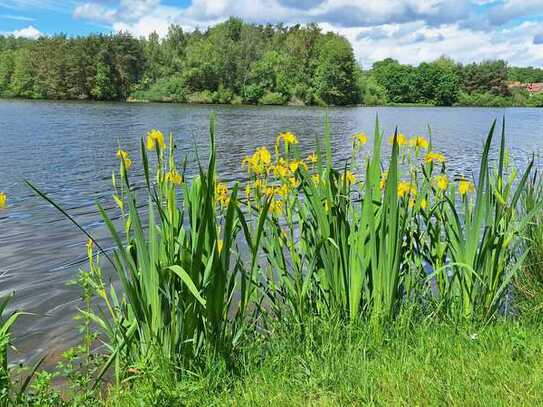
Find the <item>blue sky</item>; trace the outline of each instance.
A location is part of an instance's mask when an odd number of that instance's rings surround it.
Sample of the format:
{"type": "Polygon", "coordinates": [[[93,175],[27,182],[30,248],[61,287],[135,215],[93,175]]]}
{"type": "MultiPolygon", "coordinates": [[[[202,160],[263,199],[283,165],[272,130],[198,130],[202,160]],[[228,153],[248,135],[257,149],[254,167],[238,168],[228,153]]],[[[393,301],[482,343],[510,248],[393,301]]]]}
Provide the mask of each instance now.
{"type": "Polygon", "coordinates": [[[139,36],[155,31],[164,36],[170,23],[175,23],[190,31],[197,27],[204,28],[232,16],[238,16],[248,21],[258,23],[272,23],[283,22],[287,24],[318,22],[323,29],[342,33],[352,42],[357,58],[366,67],[374,61],[387,57],[393,57],[405,63],[415,64],[447,55],[463,62],[478,61],[491,58],[502,58],[514,65],[533,65],[543,67],[543,0],[0,0],[0,33],[19,36],[34,37],[62,32],[71,35],[125,30],[139,36]]]}

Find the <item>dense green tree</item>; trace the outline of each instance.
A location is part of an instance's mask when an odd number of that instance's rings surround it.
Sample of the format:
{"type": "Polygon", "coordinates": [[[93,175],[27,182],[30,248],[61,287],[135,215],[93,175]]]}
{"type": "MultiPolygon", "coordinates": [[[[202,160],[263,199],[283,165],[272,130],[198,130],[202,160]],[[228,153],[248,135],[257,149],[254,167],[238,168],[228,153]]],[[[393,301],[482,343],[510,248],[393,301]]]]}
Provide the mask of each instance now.
{"type": "Polygon", "coordinates": [[[275,51],[268,51],[253,65],[248,82],[247,86],[244,87],[244,95],[245,100],[251,103],[257,103],[266,93],[276,93],[281,94],[283,98],[288,98],[289,92],[289,82],[287,70],[287,57],[275,51]]]}
{"type": "Polygon", "coordinates": [[[443,57],[431,63],[422,63],[413,69],[410,78],[412,82],[409,88],[412,90],[412,102],[419,103],[427,103],[446,106],[454,104],[457,99],[459,81],[458,70],[458,66],[451,60],[443,57]]]}
{"type": "Polygon", "coordinates": [[[103,61],[98,61],[96,65],[96,72],[94,80],[94,85],[91,90],[91,94],[98,100],[108,100],[115,99],[117,96],[115,88],[113,84],[113,78],[111,66],[107,62],[103,61]]]}
{"type": "Polygon", "coordinates": [[[372,106],[375,105],[383,105],[388,102],[386,89],[383,86],[379,85],[373,75],[372,76],[369,72],[365,72],[358,68],[357,77],[357,84],[360,91],[360,100],[363,104],[372,106]]]}
{"type": "Polygon", "coordinates": [[[12,80],[12,76],[14,71],[14,59],[15,51],[8,49],[6,49],[0,52],[0,96],[9,96],[9,90],[10,84],[12,80]]]}
{"type": "Polygon", "coordinates": [[[34,88],[36,75],[35,66],[35,61],[33,58],[32,53],[30,48],[20,48],[15,53],[13,71],[10,84],[10,92],[14,95],[29,98],[34,98],[42,95],[37,95],[34,88]]]}
{"type": "Polygon", "coordinates": [[[315,95],[327,104],[338,105],[355,104],[359,99],[359,90],[357,86],[355,74],[356,66],[351,45],[346,39],[335,36],[329,36],[321,46],[314,81],[315,95]]]}
{"type": "Polygon", "coordinates": [[[384,60],[374,63],[372,69],[371,73],[379,85],[386,89],[388,101],[396,103],[414,103],[418,97],[414,95],[416,90],[412,75],[414,67],[407,65],[403,65],[391,58],[388,58],[384,60]]]}
{"type": "Polygon", "coordinates": [[[495,61],[486,61],[479,63],[475,63],[467,65],[462,69],[463,89],[469,93],[489,93],[498,96],[506,96],[510,94],[507,84],[508,77],[507,68],[507,64],[501,60],[497,60],[495,61]]]}
{"type": "Polygon", "coordinates": [[[510,67],[508,70],[508,79],[512,81],[518,81],[524,83],[532,83],[534,82],[543,83],[543,68],[527,67],[510,67]]]}

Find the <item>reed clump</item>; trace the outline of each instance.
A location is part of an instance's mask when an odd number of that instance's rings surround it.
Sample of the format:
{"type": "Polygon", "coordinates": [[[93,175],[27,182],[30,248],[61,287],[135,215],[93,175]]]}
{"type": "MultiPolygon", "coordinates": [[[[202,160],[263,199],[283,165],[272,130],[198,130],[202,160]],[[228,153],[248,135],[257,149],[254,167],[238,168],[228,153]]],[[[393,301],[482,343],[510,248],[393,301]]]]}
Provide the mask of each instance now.
{"type": "Polygon", "coordinates": [[[328,124],[313,153],[302,157],[298,138],[291,132],[280,133],[273,148],[261,147],[241,162],[249,177],[243,184],[228,185],[220,181],[216,168],[214,117],[210,125],[210,150],[207,165],[199,164],[197,176],[188,177],[184,164],[178,163],[172,134],[168,141],[160,131],[152,129],[141,143],[144,188],[135,188],[132,182],[133,163],[128,152],[118,150],[119,168],[112,179],[119,221],[98,204],[98,208],[116,246],[110,255],[89,235],[87,280],[102,306],[82,312],[101,330],[100,339],[106,346],[108,358],[97,379],[113,366],[117,382],[151,366],[169,364],[176,378],[198,369],[209,356],[223,360],[226,367],[234,365],[244,341],[255,339],[255,332],[267,334],[278,321],[285,321],[306,336],[306,321],[337,321],[346,326],[367,324],[376,329],[404,322],[402,310],[418,309],[425,319],[434,318],[468,324],[490,321],[502,312],[513,281],[524,266],[527,254],[521,250],[523,240],[543,202],[526,196],[533,162],[520,174],[510,162],[505,145],[505,122],[503,122],[496,161],[488,159],[497,124],[493,122],[484,145],[476,177],[452,177],[447,170],[447,155],[433,149],[430,137],[416,136],[409,138],[397,131],[389,137],[390,153],[384,153],[384,135],[376,120],[373,138],[361,132],[352,136],[352,158],[339,169],[334,164],[328,124]],[[121,288],[107,283],[102,270],[103,261],[111,263],[121,288]],[[526,210],[518,210],[522,201],[526,210]]]}

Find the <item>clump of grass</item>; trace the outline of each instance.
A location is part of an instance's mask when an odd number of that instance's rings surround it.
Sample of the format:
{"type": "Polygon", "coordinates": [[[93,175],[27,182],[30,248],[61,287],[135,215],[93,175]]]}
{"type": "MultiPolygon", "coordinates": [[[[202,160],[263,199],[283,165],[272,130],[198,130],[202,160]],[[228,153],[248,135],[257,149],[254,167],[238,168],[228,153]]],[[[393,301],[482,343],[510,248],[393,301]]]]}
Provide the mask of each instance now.
{"type": "Polygon", "coordinates": [[[201,375],[188,378],[182,382],[163,379],[163,373],[140,376],[131,390],[123,386],[113,387],[105,404],[133,406],[144,405],[259,405],[298,406],[317,405],[475,405],[537,405],[543,403],[543,371],[539,362],[543,348],[540,340],[541,324],[525,324],[501,320],[488,326],[455,327],[434,321],[420,322],[408,330],[391,327],[379,338],[363,320],[346,326],[340,319],[325,321],[305,319],[306,335],[302,338],[281,320],[273,326],[274,336],[244,349],[243,375],[233,376],[211,364],[201,375]]]}
{"type": "MultiPolygon", "coordinates": [[[[113,365],[117,384],[167,366],[175,380],[206,367],[209,359],[221,361],[228,372],[239,366],[236,356],[245,337],[253,337],[257,327],[271,332],[279,319],[306,340],[311,333],[306,321],[337,322],[341,327],[369,322],[376,334],[389,326],[411,326],[404,320],[407,310],[424,310],[427,320],[437,316],[468,324],[490,321],[500,312],[508,286],[521,268],[526,255],[518,255],[519,236],[543,204],[536,202],[523,212],[516,211],[533,166],[531,161],[519,180],[505,150],[505,122],[502,129],[497,167],[491,166],[489,156],[495,128],[494,121],[483,148],[477,182],[464,176],[454,181],[448,174],[445,155],[433,149],[432,143],[421,135],[408,138],[397,130],[390,136],[391,152],[386,159],[382,151],[384,135],[376,121],[371,152],[364,150],[369,138],[361,132],[353,136],[352,159],[339,169],[334,166],[328,124],[315,152],[304,158],[300,156],[299,139],[291,132],[280,133],[271,152],[264,145],[242,161],[251,176],[244,188],[245,200],[241,199],[238,183],[231,187],[219,181],[215,163],[215,125],[212,117],[210,128],[210,156],[206,167],[199,164],[198,174],[189,180],[176,159],[172,134],[167,143],[161,131],[151,130],[141,144],[144,179],[144,190],[136,189],[131,181],[132,160],[126,151],[118,150],[119,170],[112,177],[119,222],[99,204],[98,208],[115,244],[113,255],[107,254],[87,232],[89,267],[86,283],[101,300],[100,310],[89,307],[81,312],[99,327],[109,357],[96,381],[113,365]],[[121,286],[120,290],[105,282],[100,259],[110,261],[121,286]]],[[[41,192],[36,192],[62,210],[41,192]]]]}

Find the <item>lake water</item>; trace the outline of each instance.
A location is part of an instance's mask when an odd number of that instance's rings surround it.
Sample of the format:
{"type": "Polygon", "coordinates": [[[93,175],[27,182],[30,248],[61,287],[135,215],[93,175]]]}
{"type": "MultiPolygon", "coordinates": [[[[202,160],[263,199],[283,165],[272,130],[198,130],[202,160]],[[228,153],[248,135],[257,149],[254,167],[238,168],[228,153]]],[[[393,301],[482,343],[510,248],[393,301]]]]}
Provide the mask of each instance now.
{"type": "Polygon", "coordinates": [[[189,172],[194,170],[194,150],[206,157],[208,142],[209,114],[215,111],[217,116],[217,165],[224,180],[231,181],[241,176],[240,165],[241,158],[262,144],[272,148],[277,132],[289,130],[297,134],[306,151],[312,150],[317,136],[322,135],[325,113],[329,117],[335,156],[339,159],[349,157],[352,133],[364,131],[371,136],[377,113],[386,135],[393,132],[396,125],[407,135],[418,134],[426,135],[431,125],[435,150],[446,152],[451,170],[467,174],[477,165],[484,140],[493,119],[507,116],[507,144],[516,163],[523,166],[531,154],[543,151],[543,109],[429,108],[413,107],[345,108],[195,106],[169,104],[137,104],[0,100],[0,190],[8,194],[9,208],[0,211],[0,282],[0,295],[15,291],[13,306],[34,314],[21,317],[14,331],[14,341],[20,352],[12,355],[15,361],[49,352],[55,355],[77,341],[78,336],[73,319],[79,305],[79,288],[65,285],[85,263],[85,237],[56,211],[32,193],[23,181],[28,179],[58,202],[95,235],[105,239],[106,234],[95,209],[96,200],[111,205],[111,173],[119,167],[114,154],[119,146],[130,152],[135,161],[134,168],[141,168],[138,158],[139,142],[149,129],[156,128],[173,133],[180,150],[190,155],[189,172]]]}

